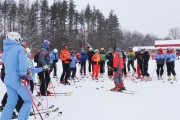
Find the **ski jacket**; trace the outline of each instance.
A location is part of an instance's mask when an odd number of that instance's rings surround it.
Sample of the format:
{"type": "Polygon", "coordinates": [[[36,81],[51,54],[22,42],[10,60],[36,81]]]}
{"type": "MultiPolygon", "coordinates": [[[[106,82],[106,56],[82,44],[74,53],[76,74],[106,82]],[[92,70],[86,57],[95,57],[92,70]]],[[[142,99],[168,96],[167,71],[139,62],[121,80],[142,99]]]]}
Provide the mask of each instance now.
{"type": "Polygon", "coordinates": [[[103,62],[104,61],[106,60],[106,55],[104,51],[100,51],[100,54],[103,62]]]}
{"type": "Polygon", "coordinates": [[[116,49],[115,53],[114,51],[113,64],[113,68],[120,69],[121,71],[124,67],[123,58],[121,51],[118,49],[116,49]]]}
{"type": "Polygon", "coordinates": [[[150,55],[148,51],[145,51],[142,56],[143,62],[144,63],[148,63],[149,59],[150,59],[150,55]]]}
{"type": "Polygon", "coordinates": [[[68,50],[64,48],[62,48],[60,54],[60,58],[64,64],[69,64],[70,62],[70,54],[68,50]]]}
{"type": "Polygon", "coordinates": [[[133,52],[129,51],[127,54],[128,61],[133,61],[135,58],[135,52],[131,51],[133,52]]]}
{"type": "Polygon", "coordinates": [[[88,58],[87,54],[85,53],[81,53],[80,61],[83,62],[85,62],[88,58]]]}
{"type": "Polygon", "coordinates": [[[6,85],[20,85],[20,76],[26,76],[27,72],[27,55],[25,50],[21,45],[20,43],[14,40],[6,39],[4,40],[3,41],[3,51],[4,51],[2,56],[2,60],[4,64],[5,70],[5,77],[4,81],[6,85]]]}
{"type": "Polygon", "coordinates": [[[94,56],[94,51],[88,51],[87,56],[88,56],[88,60],[91,61],[93,54],[94,56]]]}
{"type": "Polygon", "coordinates": [[[164,64],[165,58],[165,56],[163,52],[159,52],[155,55],[155,59],[157,63],[158,64],[164,64]]]}
{"type": "Polygon", "coordinates": [[[72,60],[70,64],[70,68],[76,68],[76,63],[77,65],[78,61],[75,55],[71,55],[70,58],[72,60]]]}
{"type": "Polygon", "coordinates": [[[112,68],[113,64],[113,53],[110,51],[106,53],[106,58],[108,61],[108,66],[111,66],[112,68]]]}
{"type": "Polygon", "coordinates": [[[43,71],[43,68],[41,67],[35,68],[32,60],[28,54],[27,56],[27,62],[28,76],[27,75],[28,78],[26,79],[31,80],[35,80],[35,73],[38,73],[43,71]]]}
{"type": "Polygon", "coordinates": [[[175,62],[176,58],[176,54],[172,51],[168,52],[165,54],[165,57],[166,63],[175,62]]]}
{"type": "Polygon", "coordinates": [[[80,61],[80,55],[81,57],[80,53],[77,53],[76,56],[77,60],[80,61]]]}
{"type": "Polygon", "coordinates": [[[95,53],[92,58],[93,64],[101,64],[99,63],[103,60],[102,59],[99,53],[95,53]]]}
{"type": "Polygon", "coordinates": [[[58,54],[53,52],[54,51],[51,51],[50,56],[50,60],[54,62],[58,62],[58,54]]]}
{"type": "Polygon", "coordinates": [[[137,63],[140,65],[142,65],[143,61],[143,55],[141,53],[137,53],[137,56],[136,54],[135,59],[137,59],[137,63]]]}
{"type": "Polygon", "coordinates": [[[45,65],[50,65],[50,58],[49,53],[46,48],[44,44],[43,43],[40,49],[39,48],[38,61],[38,67],[41,67],[45,65]]]}

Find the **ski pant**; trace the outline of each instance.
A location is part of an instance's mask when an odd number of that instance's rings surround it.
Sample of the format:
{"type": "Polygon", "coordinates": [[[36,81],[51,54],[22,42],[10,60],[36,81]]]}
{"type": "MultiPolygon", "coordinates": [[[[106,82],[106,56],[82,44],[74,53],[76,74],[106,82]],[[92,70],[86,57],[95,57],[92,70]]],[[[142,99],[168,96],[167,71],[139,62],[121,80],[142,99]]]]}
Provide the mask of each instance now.
{"type": "Polygon", "coordinates": [[[53,75],[56,76],[57,76],[57,66],[55,61],[53,61],[52,66],[52,67],[54,71],[53,75]]]}
{"type": "Polygon", "coordinates": [[[94,64],[93,67],[92,77],[93,79],[95,74],[97,79],[99,75],[99,73],[100,65],[98,64],[94,64]]]}
{"type": "Polygon", "coordinates": [[[166,63],[167,67],[167,75],[170,76],[171,76],[171,72],[174,77],[176,75],[175,71],[174,67],[175,69],[175,63],[173,62],[168,62],[170,63],[166,63]]]}
{"type": "Polygon", "coordinates": [[[143,75],[149,77],[148,68],[148,62],[144,62],[143,69],[143,73],[144,71],[143,75]]]}
{"type": "Polygon", "coordinates": [[[9,85],[6,85],[8,98],[7,97],[7,102],[3,110],[1,115],[1,119],[0,120],[11,120],[13,112],[14,109],[17,103],[18,99],[18,94],[20,95],[24,102],[21,108],[18,116],[18,120],[28,120],[30,111],[32,106],[32,101],[30,95],[32,95],[32,94],[29,89],[29,87],[27,92],[26,88],[19,83],[14,85],[13,84],[9,85]]]}
{"type": "Polygon", "coordinates": [[[62,82],[64,80],[66,83],[70,75],[70,65],[68,64],[62,63],[63,69],[63,71],[61,75],[60,81],[62,82]]]}
{"type": "Polygon", "coordinates": [[[164,69],[163,70],[164,64],[157,64],[157,67],[156,72],[159,77],[159,75],[162,76],[163,75],[164,69]]]}
{"type": "Polygon", "coordinates": [[[70,68],[70,74],[72,78],[74,78],[76,73],[76,68],[70,68]]]}
{"type": "Polygon", "coordinates": [[[133,69],[135,73],[136,71],[136,70],[134,66],[134,61],[128,61],[127,66],[128,68],[128,72],[130,72],[130,64],[133,69]]]}
{"type": "Polygon", "coordinates": [[[113,76],[113,63],[108,61],[107,63],[108,69],[108,76],[113,76]]]}
{"type": "Polygon", "coordinates": [[[85,76],[86,74],[86,61],[82,61],[81,64],[80,72],[81,76],[83,72],[85,76]]]}
{"type": "Polygon", "coordinates": [[[92,72],[93,70],[93,62],[89,60],[89,61],[88,64],[89,62],[88,69],[90,73],[92,68],[92,72]]]}
{"type": "Polygon", "coordinates": [[[117,68],[117,71],[113,73],[114,83],[116,87],[117,85],[121,88],[124,88],[124,86],[122,78],[122,70],[119,68],[117,68]]]}
{"type": "Polygon", "coordinates": [[[124,61],[124,69],[123,67],[122,72],[125,76],[127,74],[126,69],[126,63],[124,61]]]}
{"type": "Polygon", "coordinates": [[[105,69],[105,61],[101,61],[100,64],[100,73],[104,73],[105,72],[104,67],[105,69]]]}
{"type": "Polygon", "coordinates": [[[143,75],[143,68],[142,64],[137,64],[137,72],[138,76],[143,75]]]}
{"type": "Polygon", "coordinates": [[[50,75],[49,71],[43,71],[39,73],[38,73],[40,81],[41,81],[40,90],[41,95],[45,96],[47,91],[48,85],[50,81],[50,75]]]}

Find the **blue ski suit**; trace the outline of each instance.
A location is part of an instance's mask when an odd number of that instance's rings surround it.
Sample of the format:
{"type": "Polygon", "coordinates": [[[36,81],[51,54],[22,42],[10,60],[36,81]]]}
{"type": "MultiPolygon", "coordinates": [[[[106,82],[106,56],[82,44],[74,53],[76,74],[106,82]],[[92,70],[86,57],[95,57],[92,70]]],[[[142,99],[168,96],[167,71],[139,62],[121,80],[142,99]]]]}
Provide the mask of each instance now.
{"type": "MultiPolygon", "coordinates": [[[[2,57],[3,62],[6,69],[5,70],[5,77],[4,82],[6,86],[7,90],[8,100],[7,98],[7,103],[1,115],[1,119],[0,120],[11,120],[12,114],[15,107],[17,103],[18,99],[18,94],[21,96],[24,102],[24,103],[20,111],[18,116],[18,120],[28,120],[30,111],[31,110],[32,102],[31,97],[30,99],[31,91],[30,93],[29,91],[30,95],[29,95],[27,90],[26,89],[22,84],[21,86],[20,77],[22,76],[26,76],[27,72],[27,55],[24,48],[22,47],[20,43],[14,40],[6,39],[3,42],[3,47],[4,51],[2,57]]],[[[29,88],[28,89],[30,91],[29,88]]]]}

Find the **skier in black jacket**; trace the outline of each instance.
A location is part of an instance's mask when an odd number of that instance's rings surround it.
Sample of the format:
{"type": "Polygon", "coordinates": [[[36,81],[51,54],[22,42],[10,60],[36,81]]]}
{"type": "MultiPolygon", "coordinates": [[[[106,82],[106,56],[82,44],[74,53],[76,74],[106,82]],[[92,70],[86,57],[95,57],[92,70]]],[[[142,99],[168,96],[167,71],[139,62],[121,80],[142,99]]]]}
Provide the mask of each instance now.
{"type": "Polygon", "coordinates": [[[143,61],[143,70],[144,74],[143,72],[144,76],[145,81],[146,80],[150,80],[150,76],[148,72],[148,64],[150,57],[150,55],[148,51],[144,49],[143,48],[143,53],[142,57],[143,61]]]}

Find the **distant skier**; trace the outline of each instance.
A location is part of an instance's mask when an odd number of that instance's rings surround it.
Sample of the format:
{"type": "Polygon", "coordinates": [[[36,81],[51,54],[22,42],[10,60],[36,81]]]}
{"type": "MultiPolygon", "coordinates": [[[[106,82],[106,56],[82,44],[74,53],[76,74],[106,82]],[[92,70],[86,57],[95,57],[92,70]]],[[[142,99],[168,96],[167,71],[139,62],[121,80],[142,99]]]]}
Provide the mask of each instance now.
{"type": "Polygon", "coordinates": [[[136,60],[137,58],[137,73],[138,75],[136,79],[140,79],[144,77],[144,73],[143,62],[143,54],[140,52],[142,52],[141,49],[138,49],[137,53],[135,57],[136,60]]]}
{"type": "Polygon", "coordinates": [[[72,60],[70,64],[70,76],[74,81],[76,73],[77,69],[76,70],[76,65],[78,62],[77,57],[76,59],[75,51],[72,50],[71,52],[70,59],[72,60]]]}
{"type": "Polygon", "coordinates": [[[92,78],[94,81],[94,75],[96,80],[98,80],[99,75],[100,65],[102,59],[99,53],[99,50],[97,49],[96,48],[95,53],[92,58],[93,66],[92,78]]]}
{"type": "Polygon", "coordinates": [[[135,74],[136,70],[134,66],[135,54],[135,53],[132,48],[133,47],[129,47],[129,50],[127,54],[128,61],[127,65],[128,69],[128,73],[130,73],[130,64],[133,69],[135,74]]]}
{"type": "Polygon", "coordinates": [[[111,47],[108,52],[106,54],[106,59],[108,62],[107,61],[108,72],[108,76],[110,80],[113,76],[113,51],[111,47]]]}
{"type": "Polygon", "coordinates": [[[123,62],[124,68],[122,70],[123,75],[126,79],[127,75],[126,64],[126,56],[123,50],[122,52],[121,50],[123,58],[123,62]]]}
{"type": "Polygon", "coordinates": [[[157,54],[155,55],[155,59],[157,64],[157,68],[156,71],[158,78],[158,80],[162,80],[163,78],[162,77],[164,70],[165,56],[163,52],[162,48],[159,48],[157,54]]]}
{"type": "Polygon", "coordinates": [[[57,67],[56,63],[58,62],[58,50],[57,49],[53,49],[53,51],[51,51],[50,56],[51,61],[52,65],[52,67],[54,70],[53,77],[56,78],[57,78],[57,67]]]}
{"type": "Polygon", "coordinates": [[[19,42],[21,37],[18,33],[14,32],[9,32],[6,36],[6,38],[3,42],[3,48],[4,50],[2,58],[5,68],[5,77],[4,82],[6,86],[7,90],[7,94],[8,96],[6,105],[1,115],[1,120],[11,120],[12,114],[15,107],[17,103],[18,99],[18,94],[20,95],[24,102],[23,106],[22,106],[20,111],[18,117],[19,120],[28,120],[30,111],[31,110],[32,102],[30,97],[31,93],[30,92],[29,94],[24,85],[27,73],[27,56],[25,50],[21,45],[19,42]]]}
{"type": "Polygon", "coordinates": [[[94,52],[92,48],[89,48],[89,51],[87,52],[88,60],[89,65],[88,66],[89,73],[91,76],[91,71],[93,71],[92,68],[93,70],[93,65],[91,60],[93,55],[94,55],[94,52]]]}
{"type": "Polygon", "coordinates": [[[167,53],[165,55],[166,64],[167,68],[168,80],[172,80],[171,75],[172,73],[173,77],[173,80],[176,80],[176,78],[175,65],[176,55],[172,49],[168,48],[167,51],[167,53]]]}
{"type": "Polygon", "coordinates": [[[147,80],[151,80],[150,76],[148,72],[148,65],[150,57],[150,56],[149,52],[145,49],[141,50],[143,51],[142,55],[143,65],[143,78],[141,79],[147,80]]]}
{"type": "Polygon", "coordinates": [[[81,50],[80,62],[81,68],[80,69],[80,73],[81,77],[85,77],[86,75],[86,62],[88,58],[88,57],[84,50],[81,50]]]}
{"type": "Polygon", "coordinates": [[[106,57],[104,56],[106,56],[104,48],[101,48],[100,53],[102,61],[101,60],[100,67],[100,77],[103,77],[103,75],[105,71],[105,63],[106,57]]]}
{"type": "Polygon", "coordinates": [[[65,44],[64,44],[62,49],[61,50],[60,54],[60,58],[62,61],[63,72],[62,72],[60,80],[60,83],[66,85],[70,85],[70,82],[69,84],[68,79],[70,75],[70,63],[72,60],[70,58],[70,53],[68,49],[68,46],[65,44]]]}

